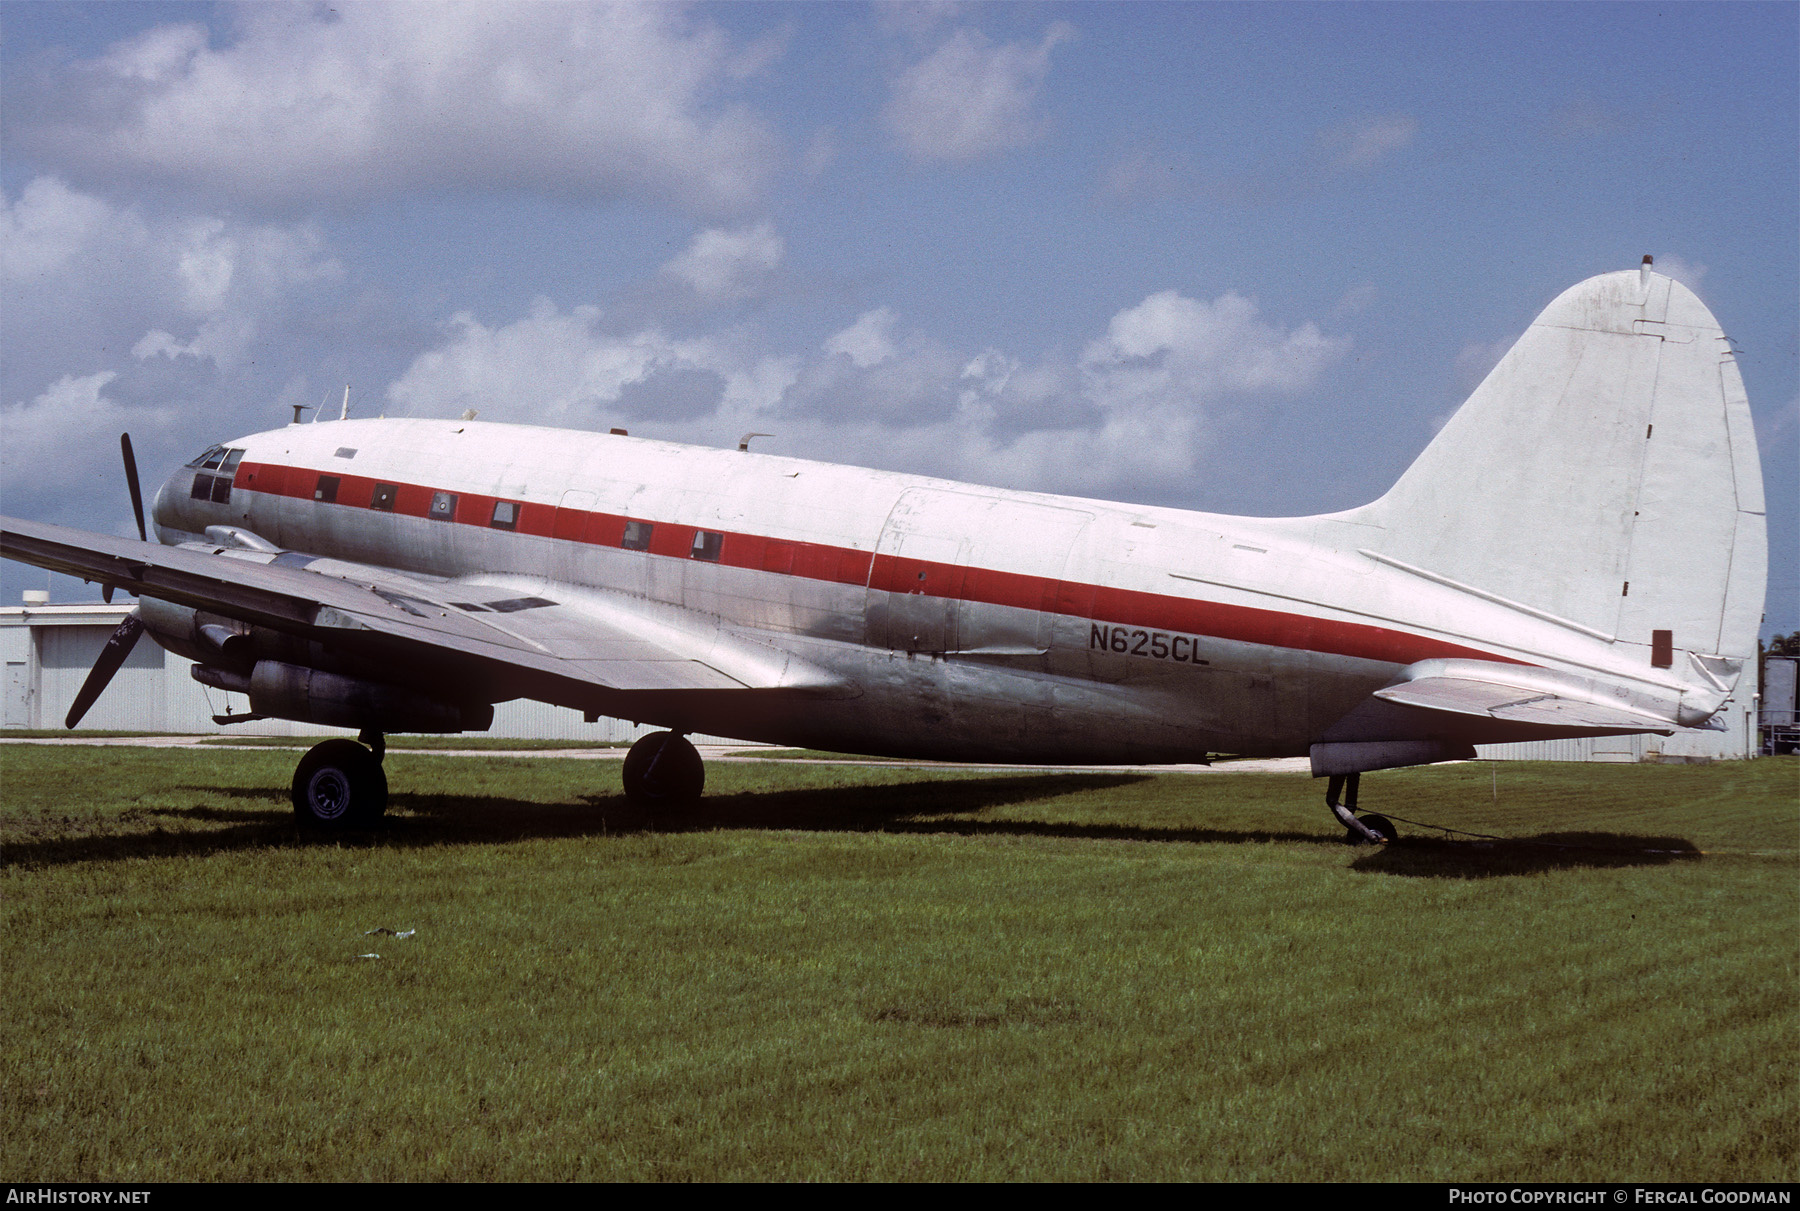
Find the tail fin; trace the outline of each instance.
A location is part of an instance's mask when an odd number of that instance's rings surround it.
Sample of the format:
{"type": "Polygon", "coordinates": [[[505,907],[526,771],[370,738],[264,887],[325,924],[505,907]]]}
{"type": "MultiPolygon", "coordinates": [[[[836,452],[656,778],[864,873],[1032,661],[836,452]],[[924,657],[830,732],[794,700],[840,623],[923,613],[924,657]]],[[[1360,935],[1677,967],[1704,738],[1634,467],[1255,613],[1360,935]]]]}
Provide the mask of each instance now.
{"type": "Polygon", "coordinates": [[[1644,663],[1668,666],[1672,648],[1694,654],[1699,673],[1723,691],[1755,648],[1766,581],[1765,507],[1752,417],[1730,345],[1708,308],[1685,286],[1650,270],[1598,275],[1567,290],[1543,312],[1388,493],[1345,519],[1382,527],[1381,554],[1579,624],[1620,644],[1642,647],[1644,663]]]}

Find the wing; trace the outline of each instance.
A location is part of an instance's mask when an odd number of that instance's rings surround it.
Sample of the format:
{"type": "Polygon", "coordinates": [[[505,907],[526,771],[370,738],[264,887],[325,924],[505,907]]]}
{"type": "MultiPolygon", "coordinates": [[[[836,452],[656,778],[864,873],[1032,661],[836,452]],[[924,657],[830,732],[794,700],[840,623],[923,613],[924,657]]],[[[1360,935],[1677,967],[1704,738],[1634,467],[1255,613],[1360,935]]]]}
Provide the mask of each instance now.
{"type": "Polygon", "coordinates": [[[828,672],[694,613],[609,593],[523,578],[432,579],[292,552],[164,546],[47,524],[0,517],[0,555],[238,621],[367,658],[380,670],[400,669],[410,681],[481,689],[489,701],[525,697],[628,717],[632,699],[698,694],[837,694],[852,691],[828,672]]]}

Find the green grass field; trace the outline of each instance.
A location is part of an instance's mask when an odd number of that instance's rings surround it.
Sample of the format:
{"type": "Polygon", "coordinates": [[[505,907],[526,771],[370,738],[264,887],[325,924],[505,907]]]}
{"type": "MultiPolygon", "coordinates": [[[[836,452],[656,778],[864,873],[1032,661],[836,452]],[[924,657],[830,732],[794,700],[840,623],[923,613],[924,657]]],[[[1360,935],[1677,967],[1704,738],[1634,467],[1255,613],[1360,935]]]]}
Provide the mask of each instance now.
{"type": "Polygon", "coordinates": [[[1284,775],[990,774],[871,766],[712,765],[706,805],[685,819],[647,820],[617,796],[617,770],[588,761],[388,755],[394,807],[380,831],[332,840],[297,833],[285,795],[293,753],[7,746],[0,750],[0,883],[9,1027],[0,1046],[0,1151],[9,1180],[371,1179],[953,1179],[1794,1180],[1800,1166],[1800,759],[1694,766],[1457,765],[1366,777],[1365,807],[1503,839],[1446,839],[1414,824],[1382,851],[1343,847],[1312,780],[1284,775]]]}

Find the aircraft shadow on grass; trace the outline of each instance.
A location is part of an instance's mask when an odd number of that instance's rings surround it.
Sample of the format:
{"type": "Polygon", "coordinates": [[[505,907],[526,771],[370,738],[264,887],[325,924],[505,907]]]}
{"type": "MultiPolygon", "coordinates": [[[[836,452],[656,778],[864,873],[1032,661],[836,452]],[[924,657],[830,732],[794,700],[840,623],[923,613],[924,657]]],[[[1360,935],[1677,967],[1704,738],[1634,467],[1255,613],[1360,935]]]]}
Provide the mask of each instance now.
{"type": "MultiPolygon", "coordinates": [[[[1144,781],[1149,775],[1113,773],[1066,773],[920,781],[885,785],[754,791],[708,797],[694,808],[659,814],[634,806],[619,795],[588,795],[576,803],[549,803],[475,795],[404,793],[391,796],[392,814],[376,828],[350,833],[319,834],[301,831],[287,808],[219,806],[219,800],[249,800],[265,805],[280,792],[258,787],[182,787],[213,802],[186,808],[150,810],[125,818],[131,829],[92,836],[16,840],[5,847],[4,865],[25,868],[128,858],[206,854],[296,845],[419,847],[550,838],[734,830],[1063,838],[1074,840],[1122,840],[1168,844],[1337,843],[1339,834],[1301,831],[1142,826],[1125,823],[981,818],[990,810],[1088,792],[1116,789],[1144,781]],[[222,827],[170,830],[173,820],[222,827]]],[[[1602,833],[1546,833],[1531,837],[1494,840],[1444,840],[1417,836],[1359,854],[1350,866],[1356,872],[1410,877],[1486,878],[1569,869],[1643,867],[1700,859],[1700,851],[1684,838],[1602,833]]]]}

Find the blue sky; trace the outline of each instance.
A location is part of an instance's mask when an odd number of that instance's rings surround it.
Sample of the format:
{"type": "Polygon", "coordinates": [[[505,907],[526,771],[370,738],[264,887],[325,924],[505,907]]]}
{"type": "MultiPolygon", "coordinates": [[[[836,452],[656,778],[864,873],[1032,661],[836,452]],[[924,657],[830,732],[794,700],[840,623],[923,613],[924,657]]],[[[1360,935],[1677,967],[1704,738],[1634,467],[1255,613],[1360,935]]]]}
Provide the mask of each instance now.
{"type": "MultiPolygon", "coordinates": [[[[1566,286],[1650,255],[1700,293],[1738,343],[1768,480],[1772,556],[1767,631],[1800,630],[1800,9],[1792,4],[1269,4],[193,5],[5,5],[0,318],[0,503],[7,512],[119,532],[130,528],[115,433],[130,428],[151,481],[209,442],[282,424],[292,403],[335,405],[349,382],[352,414],[440,415],[604,428],[717,445],[766,430],[760,449],[1014,486],[1238,513],[1305,513],[1349,507],[1381,494],[1535,313],[1566,286]]],[[[9,598],[39,575],[7,564],[0,579],[9,598]]]]}

